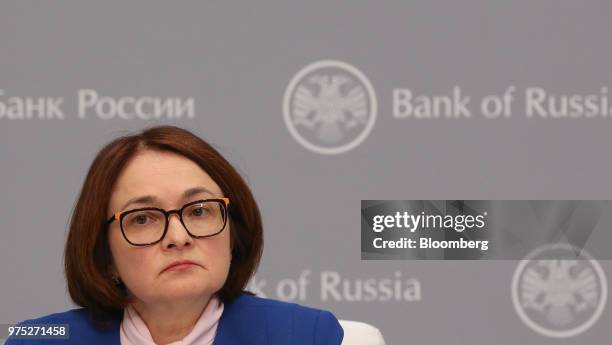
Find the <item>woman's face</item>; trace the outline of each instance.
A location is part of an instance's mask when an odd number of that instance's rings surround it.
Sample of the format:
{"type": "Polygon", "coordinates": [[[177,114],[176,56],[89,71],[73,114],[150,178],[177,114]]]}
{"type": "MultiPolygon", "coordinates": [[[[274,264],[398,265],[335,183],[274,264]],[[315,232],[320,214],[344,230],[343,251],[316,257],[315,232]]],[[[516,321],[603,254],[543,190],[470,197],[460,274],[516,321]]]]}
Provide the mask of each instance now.
{"type": "MultiPolygon", "coordinates": [[[[118,221],[113,222],[110,226],[108,234],[114,264],[111,271],[117,273],[128,289],[130,295],[146,304],[171,301],[183,298],[200,298],[204,295],[211,295],[221,289],[228,275],[231,258],[229,220],[222,232],[212,237],[197,239],[191,237],[180,222],[177,214],[171,214],[166,234],[162,241],[148,246],[133,246],[124,239],[118,221]],[[195,263],[179,269],[165,269],[172,263],[179,260],[189,260],[195,263]]],[[[168,210],[181,208],[186,203],[202,199],[223,197],[222,191],[212,178],[195,163],[184,157],[173,153],[149,150],[144,150],[137,154],[127,165],[119,177],[113,189],[107,216],[109,217],[116,212],[151,206],[168,210]],[[202,188],[208,191],[184,197],[184,192],[194,188],[202,188]],[[131,200],[149,195],[154,200],[146,202],[134,202],[127,204],[131,200]]]]}

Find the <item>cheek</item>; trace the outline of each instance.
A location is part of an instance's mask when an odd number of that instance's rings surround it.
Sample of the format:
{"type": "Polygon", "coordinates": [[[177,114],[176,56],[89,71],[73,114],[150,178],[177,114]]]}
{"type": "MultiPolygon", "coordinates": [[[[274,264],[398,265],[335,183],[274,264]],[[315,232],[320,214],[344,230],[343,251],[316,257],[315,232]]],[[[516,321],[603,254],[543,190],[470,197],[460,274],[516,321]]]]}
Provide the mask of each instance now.
{"type": "Polygon", "coordinates": [[[109,243],[115,267],[124,282],[129,285],[133,282],[138,283],[139,281],[146,280],[148,276],[153,276],[155,269],[151,264],[155,262],[151,256],[152,254],[152,247],[142,247],[140,248],[129,245],[123,238],[121,234],[113,233],[115,234],[109,234],[109,243]]]}
{"type": "Polygon", "coordinates": [[[196,240],[202,256],[202,261],[207,269],[218,274],[227,274],[231,258],[230,243],[228,233],[224,232],[211,238],[196,240]]]}

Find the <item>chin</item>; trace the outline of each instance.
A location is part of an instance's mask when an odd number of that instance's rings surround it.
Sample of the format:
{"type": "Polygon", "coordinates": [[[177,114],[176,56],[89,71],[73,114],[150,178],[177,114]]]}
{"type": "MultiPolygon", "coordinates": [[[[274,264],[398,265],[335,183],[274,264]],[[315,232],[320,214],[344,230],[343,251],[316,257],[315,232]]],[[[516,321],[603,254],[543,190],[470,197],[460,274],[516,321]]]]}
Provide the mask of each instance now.
{"type": "Polygon", "coordinates": [[[176,298],[184,298],[195,297],[213,293],[216,290],[207,284],[202,284],[202,279],[197,280],[188,280],[168,282],[168,284],[165,284],[163,295],[167,297],[176,298]]]}

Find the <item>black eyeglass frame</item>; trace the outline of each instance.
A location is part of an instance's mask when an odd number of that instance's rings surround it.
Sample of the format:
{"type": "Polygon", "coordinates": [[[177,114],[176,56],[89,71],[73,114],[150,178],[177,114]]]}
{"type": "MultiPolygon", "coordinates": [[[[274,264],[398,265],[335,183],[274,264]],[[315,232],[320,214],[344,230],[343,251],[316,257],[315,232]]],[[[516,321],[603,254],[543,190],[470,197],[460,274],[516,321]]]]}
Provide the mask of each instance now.
{"type": "Polygon", "coordinates": [[[164,239],[168,228],[170,214],[174,213],[178,214],[181,223],[189,235],[193,238],[203,238],[215,236],[222,232],[226,227],[228,216],[228,212],[229,198],[215,198],[211,199],[205,199],[193,201],[183,205],[180,209],[166,210],[161,208],[151,207],[140,208],[117,212],[107,220],[103,222],[105,226],[109,226],[113,221],[118,220],[119,222],[121,231],[124,238],[128,243],[134,246],[146,246],[158,243],[164,239]],[[161,236],[158,240],[149,243],[141,244],[137,244],[130,241],[127,237],[123,228],[123,224],[122,222],[124,217],[129,214],[140,211],[145,211],[147,210],[153,210],[162,212],[165,216],[165,223],[164,230],[161,236]],[[219,231],[213,234],[200,236],[192,234],[184,223],[182,213],[184,209],[195,204],[202,203],[205,202],[217,202],[222,205],[223,225],[219,231]]]}

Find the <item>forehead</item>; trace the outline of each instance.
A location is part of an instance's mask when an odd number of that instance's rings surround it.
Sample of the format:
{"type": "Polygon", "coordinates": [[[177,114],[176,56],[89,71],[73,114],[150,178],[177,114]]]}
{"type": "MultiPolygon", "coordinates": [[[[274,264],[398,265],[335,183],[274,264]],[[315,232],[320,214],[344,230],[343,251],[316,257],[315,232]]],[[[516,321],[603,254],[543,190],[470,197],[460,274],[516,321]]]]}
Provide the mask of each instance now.
{"type": "Polygon", "coordinates": [[[194,187],[204,187],[218,197],[223,196],[220,188],[208,174],[194,162],[183,156],[169,152],[145,150],[136,154],[128,163],[116,181],[111,197],[110,204],[116,207],[132,198],[145,195],[157,196],[163,203],[171,203],[178,202],[184,191],[194,187]]]}

